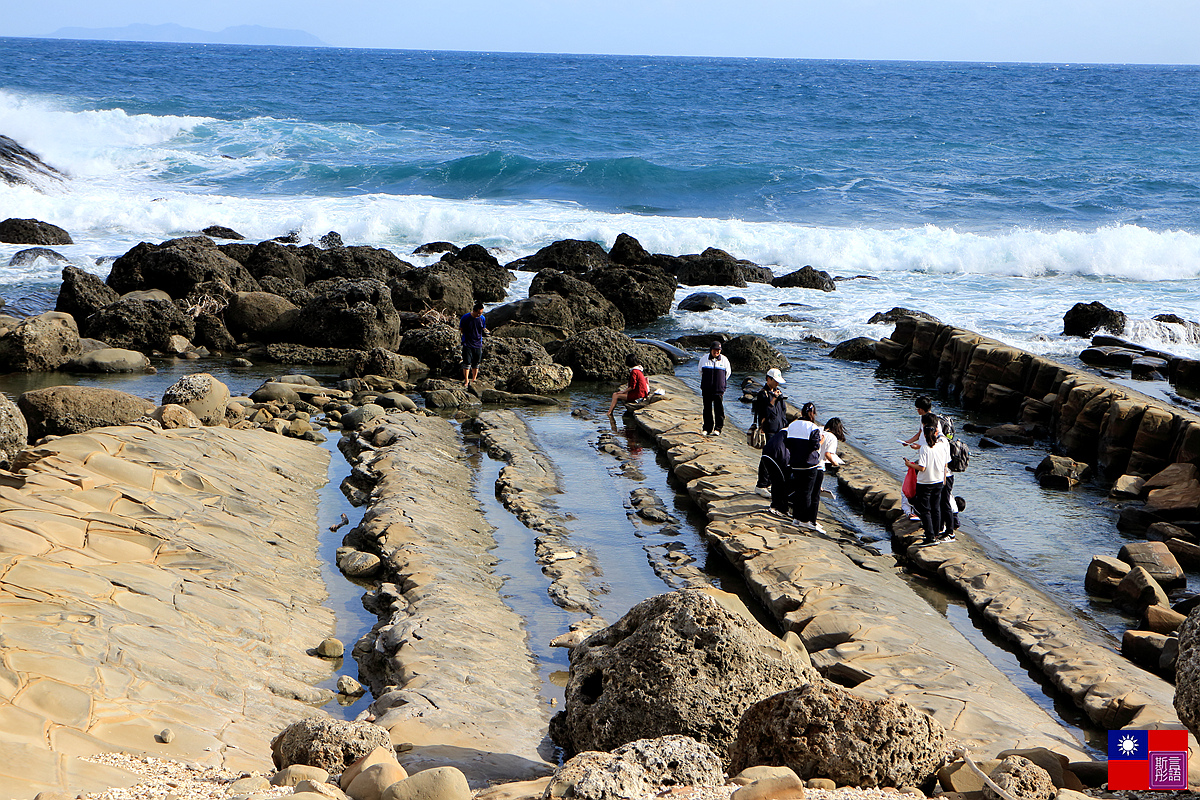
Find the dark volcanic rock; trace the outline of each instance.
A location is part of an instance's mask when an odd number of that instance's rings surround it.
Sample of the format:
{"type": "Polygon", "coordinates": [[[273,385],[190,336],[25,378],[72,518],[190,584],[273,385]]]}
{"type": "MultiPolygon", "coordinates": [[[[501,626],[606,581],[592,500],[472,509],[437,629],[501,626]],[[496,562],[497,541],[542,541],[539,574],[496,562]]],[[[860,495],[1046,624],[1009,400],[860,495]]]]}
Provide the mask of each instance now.
{"type": "Polygon", "coordinates": [[[0,135],[0,179],[9,185],[32,184],[31,178],[47,178],[61,181],[64,175],[58,170],[42,161],[40,157],[7,136],[0,135]]]}
{"type": "Polygon", "coordinates": [[[537,342],[526,338],[510,338],[490,336],[485,338],[483,356],[480,366],[480,376],[492,381],[499,387],[508,387],[511,381],[522,373],[523,368],[534,366],[550,366],[553,362],[544,347],[537,342]]]}
{"type": "Polygon", "coordinates": [[[840,786],[871,787],[913,786],[930,788],[939,767],[947,760],[949,745],[943,726],[911,705],[892,699],[868,700],[828,681],[814,681],[808,685],[788,690],[758,702],[748,709],[738,725],[737,737],[730,750],[731,774],[759,764],[788,766],[803,780],[826,777],[840,786]]]}
{"type": "Polygon", "coordinates": [[[461,368],[461,335],[457,328],[442,324],[436,324],[407,331],[396,350],[400,354],[412,356],[428,366],[431,375],[452,375],[461,368]]]}
{"type": "Polygon", "coordinates": [[[260,281],[262,291],[281,296],[298,307],[302,307],[311,301],[314,296],[314,292],[307,288],[299,281],[271,276],[265,276],[260,281]]]}
{"type": "Polygon", "coordinates": [[[703,285],[744,287],[747,285],[740,265],[733,257],[722,251],[711,248],[699,256],[683,256],[685,262],[676,273],[677,282],[690,286],[703,285]],[[708,255],[711,251],[715,255],[708,255]]]}
{"type": "Polygon", "coordinates": [[[836,284],[826,272],[807,265],[786,275],[776,277],[771,281],[771,285],[780,288],[798,288],[815,289],[827,292],[836,291],[836,284]]]}
{"type": "Polygon", "coordinates": [[[576,379],[585,380],[606,380],[625,381],[628,376],[628,368],[625,363],[626,354],[636,354],[646,374],[670,374],[673,370],[673,365],[669,357],[660,349],[651,345],[638,343],[622,333],[606,328],[594,328],[574,335],[563,342],[554,353],[554,361],[571,368],[576,379]]]}
{"type": "Polygon", "coordinates": [[[210,237],[238,241],[244,240],[246,237],[234,230],[225,226],[213,225],[202,230],[202,233],[210,237]]]}
{"type": "Polygon", "coordinates": [[[543,248],[533,255],[510,264],[509,268],[535,272],[544,269],[550,269],[578,274],[586,274],[594,270],[610,266],[611,262],[608,255],[600,245],[595,242],[569,239],[555,242],[543,248]]]}
{"type": "Polygon", "coordinates": [[[622,265],[631,266],[651,263],[651,256],[640,243],[637,239],[625,233],[621,233],[617,237],[608,255],[611,262],[622,265]]]}
{"type": "Polygon", "coordinates": [[[392,302],[392,291],[382,282],[369,279],[331,281],[296,315],[291,337],[296,343],[317,346],[329,346],[348,349],[369,350],[378,347],[394,349],[399,339],[400,319],[392,302]]]}
{"type": "MultiPolygon", "coordinates": [[[[415,268],[413,264],[402,260],[386,249],[364,246],[340,247],[316,251],[320,256],[306,261],[305,266],[307,283],[329,279],[370,279],[386,283],[390,278],[415,268]]],[[[305,248],[298,248],[301,254],[307,255],[313,252],[305,248]]]]}
{"type": "Polygon", "coordinates": [[[236,341],[221,318],[210,312],[205,311],[198,314],[195,318],[194,324],[195,332],[193,340],[195,344],[206,347],[214,353],[221,353],[230,352],[236,349],[236,341]]]}
{"type": "Polygon", "coordinates": [[[102,340],[113,347],[120,347],[146,352],[153,350],[165,351],[169,349],[169,338],[174,335],[180,335],[191,341],[195,333],[194,320],[186,314],[173,302],[165,300],[143,300],[132,298],[122,298],[100,309],[85,321],[83,332],[86,337],[102,340]]]}
{"type": "Polygon", "coordinates": [[[63,281],[54,310],[70,314],[79,322],[86,320],[89,316],[105,306],[117,300],[119,295],[99,277],[73,266],[65,266],[62,271],[63,281]]]}
{"type": "Polygon", "coordinates": [[[728,309],[733,305],[722,296],[713,292],[697,292],[686,297],[678,303],[676,310],[690,312],[703,312],[718,309],[728,309]]]}
{"type": "Polygon", "coordinates": [[[51,245],[68,245],[73,244],[73,240],[67,231],[55,225],[34,219],[22,219],[10,218],[0,222],[0,242],[14,244],[51,245]]]}
{"type": "Polygon", "coordinates": [[[723,346],[723,353],[729,360],[734,370],[741,372],[764,372],[773,368],[784,370],[790,369],[790,362],[784,355],[770,344],[763,336],[744,334],[726,340],[723,346]]]}
{"type": "Polygon", "coordinates": [[[625,317],[613,302],[609,300],[593,285],[572,275],[554,270],[542,270],[536,275],[531,283],[529,293],[531,298],[535,295],[546,293],[556,294],[568,300],[573,324],[571,332],[577,332],[596,327],[607,327],[621,331],[625,326],[625,317]]]}
{"type": "MultiPolygon", "coordinates": [[[[302,286],[306,283],[309,270],[307,266],[321,251],[314,248],[306,251],[293,246],[287,246],[274,241],[264,241],[253,247],[243,263],[251,274],[260,281],[268,277],[273,277],[294,281],[302,286]]],[[[229,246],[224,246],[221,251],[226,252],[229,246]]],[[[316,272],[315,266],[311,271],[316,272]]]]}
{"type": "Polygon", "coordinates": [[[144,289],[160,289],[177,299],[186,298],[199,283],[221,279],[235,291],[256,291],[260,288],[257,282],[242,264],[223,253],[211,239],[202,236],[169,240],[159,245],[142,242],[114,261],[107,281],[108,285],[121,294],[144,289]]]}
{"type": "Polygon", "coordinates": [[[1125,313],[1110,308],[1097,301],[1089,304],[1077,303],[1065,313],[1063,318],[1064,324],[1063,335],[1083,337],[1089,337],[1098,330],[1103,329],[1118,336],[1124,332],[1126,321],[1125,313]]]}
{"type": "Polygon", "coordinates": [[[98,427],[127,424],[156,408],[153,402],[116,390],[97,387],[77,386],[59,386],[26,392],[19,396],[17,404],[28,423],[30,440],[35,441],[47,435],[66,435],[83,432],[98,427]]]}
{"type": "Polygon", "coordinates": [[[886,312],[877,312],[868,320],[868,324],[893,324],[899,321],[901,318],[908,317],[935,322],[939,322],[939,320],[926,312],[899,307],[894,307],[886,312]]]}
{"type": "Polygon", "coordinates": [[[876,340],[866,337],[857,337],[837,344],[829,354],[833,358],[855,361],[871,361],[876,360],[875,349],[876,340]]]}
{"type": "Polygon", "coordinates": [[[56,251],[42,247],[35,247],[21,250],[13,254],[9,261],[9,266],[23,266],[31,264],[40,258],[53,265],[69,263],[69,259],[56,251]]]}
{"type": "Polygon", "coordinates": [[[13,457],[29,443],[28,424],[16,404],[8,398],[6,394],[0,391],[0,469],[10,469],[13,457]]]}
{"type": "Polygon", "coordinates": [[[224,314],[225,324],[230,334],[239,341],[273,341],[290,329],[298,315],[299,309],[284,297],[266,292],[243,292],[235,295],[226,307],[224,314]],[[281,325],[281,318],[290,313],[293,316],[281,325]]]}
{"type": "Polygon", "coordinates": [[[652,267],[610,267],[593,270],[586,278],[599,292],[622,312],[627,325],[643,325],[654,321],[663,315],[669,313],[674,301],[676,282],[671,276],[659,269],[652,267]]]}
{"type": "Polygon", "coordinates": [[[634,740],[670,735],[686,735],[708,745],[724,757],[743,714],[754,702],[819,679],[805,657],[752,622],[727,610],[701,590],[681,590],[645,600],[612,625],[589,637],[570,652],[570,675],[565,694],[565,710],[551,721],[551,735],[568,755],[587,750],[607,751],[634,740]]]}
{"type": "Polygon", "coordinates": [[[516,278],[508,269],[500,265],[496,258],[480,245],[472,244],[455,253],[448,253],[442,257],[441,263],[457,268],[467,276],[471,284],[473,292],[473,299],[482,302],[499,302],[507,297],[507,286],[516,278]]]}
{"type": "Polygon", "coordinates": [[[474,286],[469,272],[444,263],[440,262],[428,267],[409,270],[395,277],[389,281],[393,302],[398,311],[422,312],[431,309],[442,311],[456,318],[472,309],[474,302],[474,286]]]}
{"type": "Polygon", "coordinates": [[[460,250],[457,246],[449,242],[439,241],[437,242],[432,242],[420,245],[412,251],[412,255],[426,255],[449,252],[456,253],[460,250]]]}

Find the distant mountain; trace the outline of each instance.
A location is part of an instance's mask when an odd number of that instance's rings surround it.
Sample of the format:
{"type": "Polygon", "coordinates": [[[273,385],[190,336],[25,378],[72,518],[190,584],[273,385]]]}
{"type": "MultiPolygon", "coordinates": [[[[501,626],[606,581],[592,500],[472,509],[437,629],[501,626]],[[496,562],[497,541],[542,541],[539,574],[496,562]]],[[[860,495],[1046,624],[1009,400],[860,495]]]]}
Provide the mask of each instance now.
{"type": "Polygon", "coordinates": [[[90,28],[72,27],[62,28],[51,34],[49,38],[187,43],[325,47],[329,45],[309,33],[299,30],[270,28],[256,25],[243,25],[228,27],[218,32],[213,32],[184,27],[173,23],[154,25],[137,23],[117,28],[90,28]]]}

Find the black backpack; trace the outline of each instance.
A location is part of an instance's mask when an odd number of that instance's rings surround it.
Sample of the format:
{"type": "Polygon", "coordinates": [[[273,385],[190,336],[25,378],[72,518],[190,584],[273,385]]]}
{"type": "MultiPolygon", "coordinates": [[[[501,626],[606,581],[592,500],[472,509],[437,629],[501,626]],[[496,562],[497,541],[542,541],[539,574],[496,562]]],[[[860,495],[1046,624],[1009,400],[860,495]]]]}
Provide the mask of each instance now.
{"type": "Polygon", "coordinates": [[[954,422],[951,417],[938,415],[938,418],[943,435],[948,439],[950,447],[950,459],[948,463],[949,469],[956,474],[968,470],[970,459],[970,449],[966,442],[956,438],[954,422]]]}

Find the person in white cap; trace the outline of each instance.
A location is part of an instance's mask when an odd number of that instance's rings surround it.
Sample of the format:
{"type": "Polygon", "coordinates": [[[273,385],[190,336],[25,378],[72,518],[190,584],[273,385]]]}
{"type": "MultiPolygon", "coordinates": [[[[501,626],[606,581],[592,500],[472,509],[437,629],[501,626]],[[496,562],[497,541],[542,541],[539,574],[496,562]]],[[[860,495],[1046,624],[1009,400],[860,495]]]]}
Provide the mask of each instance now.
{"type": "MultiPolygon", "coordinates": [[[[787,426],[786,413],[786,401],[780,388],[787,383],[779,369],[772,369],[767,372],[764,387],[757,393],[752,405],[753,420],[751,430],[761,429],[767,440],[787,426]]],[[[771,475],[771,462],[760,459],[760,464],[756,492],[765,497],[770,497],[769,487],[776,481],[786,481],[786,475],[771,475]]]]}

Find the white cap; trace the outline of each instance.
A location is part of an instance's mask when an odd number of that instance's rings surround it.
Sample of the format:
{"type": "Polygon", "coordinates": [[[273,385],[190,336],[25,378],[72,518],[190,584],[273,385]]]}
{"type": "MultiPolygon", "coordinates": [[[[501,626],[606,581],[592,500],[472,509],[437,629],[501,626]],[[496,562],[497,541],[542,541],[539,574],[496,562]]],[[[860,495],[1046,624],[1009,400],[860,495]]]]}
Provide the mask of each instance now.
{"type": "Polygon", "coordinates": [[[785,385],[786,382],[779,369],[772,368],[766,374],[766,376],[774,380],[780,385],[785,385]]]}

